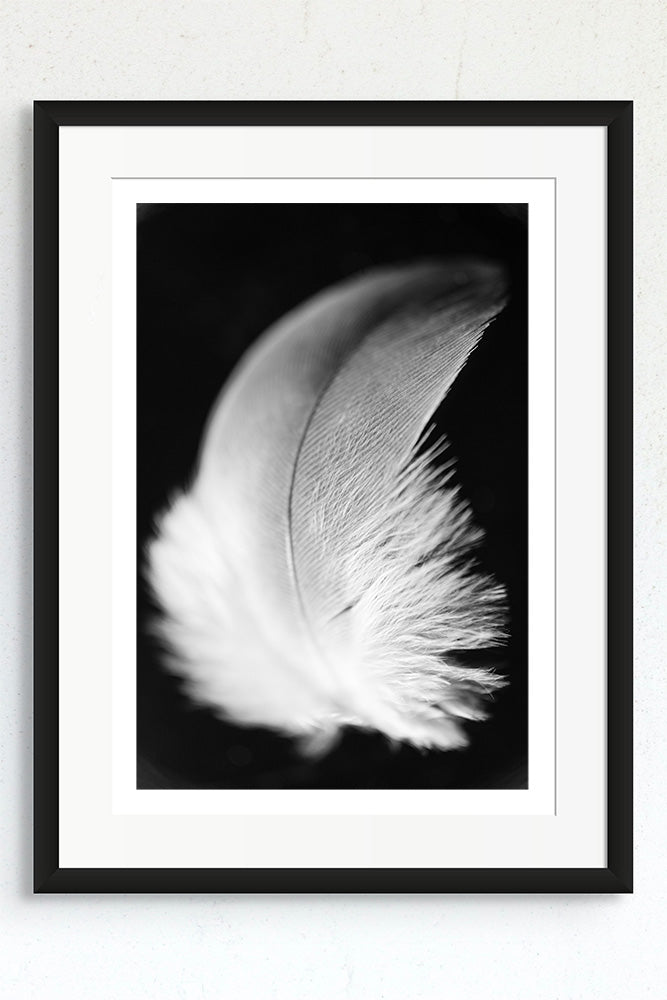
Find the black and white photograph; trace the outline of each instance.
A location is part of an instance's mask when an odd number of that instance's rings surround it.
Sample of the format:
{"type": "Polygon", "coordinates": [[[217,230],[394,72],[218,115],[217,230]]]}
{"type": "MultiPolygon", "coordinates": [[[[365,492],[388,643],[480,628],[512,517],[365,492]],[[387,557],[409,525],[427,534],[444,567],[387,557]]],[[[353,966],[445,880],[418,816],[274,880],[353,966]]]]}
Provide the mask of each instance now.
{"type": "Polygon", "coordinates": [[[137,789],[528,789],[528,354],[527,261],[529,220],[527,204],[143,203],[137,206],[137,789]]]}
{"type": "Polygon", "coordinates": [[[406,104],[37,102],[35,124],[36,569],[34,888],[36,892],[455,893],[632,892],[632,692],[630,556],[632,103],[626,102],[455,102],[406,104]]]}

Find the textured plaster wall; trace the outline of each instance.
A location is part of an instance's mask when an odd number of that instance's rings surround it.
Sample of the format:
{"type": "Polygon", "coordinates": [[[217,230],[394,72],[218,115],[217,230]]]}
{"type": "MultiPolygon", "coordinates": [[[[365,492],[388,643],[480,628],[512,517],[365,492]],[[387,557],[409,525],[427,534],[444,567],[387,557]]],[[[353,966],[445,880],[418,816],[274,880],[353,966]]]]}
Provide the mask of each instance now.
{"type": "Polygon", "coordinates": [[[170,0],[61,2],[4,0],[0,8],[0,402],[1,642],[0,697],[0,979],[9,998],[351,997],[412,998],[614,998],[663,996],[667,977],[665,914],[667,882],[665,781],[665,399],[666,231],[664,54],[667,46],[664,6],[655,0],[601,2],[526,0],[301,0],[170,0]],[[31,897],[30,892],[30,563],[31,111],[32,98],[87,99],[548,99],[633,98],[636,102],[636,572],[636,777],[637,892],[631,897],[236,897],[31,897]]]}

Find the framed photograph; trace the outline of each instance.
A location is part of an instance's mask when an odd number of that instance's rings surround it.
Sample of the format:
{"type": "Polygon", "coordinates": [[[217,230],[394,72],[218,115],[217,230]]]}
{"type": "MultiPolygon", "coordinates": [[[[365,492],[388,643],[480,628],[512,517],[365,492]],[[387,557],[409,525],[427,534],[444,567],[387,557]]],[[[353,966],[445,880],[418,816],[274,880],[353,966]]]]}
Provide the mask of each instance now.
{"type": "Polygon", "coordinates": [[[35,103],[35,892],[630,892],[632,888],[631,461],[632,255],[632,102],[236,102],[43,102],[35,103]]]}

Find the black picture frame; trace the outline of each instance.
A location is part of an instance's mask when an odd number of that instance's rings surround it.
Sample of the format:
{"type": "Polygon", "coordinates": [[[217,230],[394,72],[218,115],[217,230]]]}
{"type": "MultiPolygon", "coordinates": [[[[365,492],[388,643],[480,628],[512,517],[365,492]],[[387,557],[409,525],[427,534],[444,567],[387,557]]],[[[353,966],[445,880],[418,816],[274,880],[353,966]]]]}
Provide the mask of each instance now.
{"type": "Polygon", "coordinates": [[[34,107],[34,507],[34,892],[397,893],[498,892],[632,892],[632,879],[632,175],[632,101],[477,102],[188,102],[36,101],[34,107]],[[58,548],[58,237],[59,131],[62,126],[146,126],[295,125],[412,126],[600,126],[606,130],[607,146],[607,679],[607,864],[604,868],[539,869],[92,869],[59,867],[58,548]]]}

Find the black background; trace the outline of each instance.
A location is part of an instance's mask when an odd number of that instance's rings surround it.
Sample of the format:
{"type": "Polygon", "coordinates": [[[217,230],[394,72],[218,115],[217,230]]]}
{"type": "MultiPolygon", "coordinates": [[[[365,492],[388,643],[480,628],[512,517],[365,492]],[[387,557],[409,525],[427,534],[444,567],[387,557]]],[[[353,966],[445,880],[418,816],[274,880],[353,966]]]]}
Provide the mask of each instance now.
{"type": "Polygon", "coordinates": [[[192,706],[180,692],[180,683],[161,668],[159,650],[145,628],[153,611],[140,576],[138,605],[138,787],[143,788],[412,788],[526,787],[527,781],[527,222],[524,205],[138,205],[137,283],[138,423],[138,565],[154,518],[174,488],[184,484],[192,472],[205,420],[224,381],[248,345],[273,321],[323,287],[374,264],[474,252],[505,262],[511,278],[511,304],[489,329],[436,415],[437,432],[446,432],[456,456],[459,482],[487,536],[479,560],[507,586],[511,615],[511,643],[492,657],[511,684],[496,696],[490,721],[469,725],[470,747],[462,751],[421,752],[406,746],[392,746],[381,735],[348,729],[335,749],[319,761],[303,760],[290,741],[264,730],[240,728],[218,720],[209,710],[192,706]]]}

